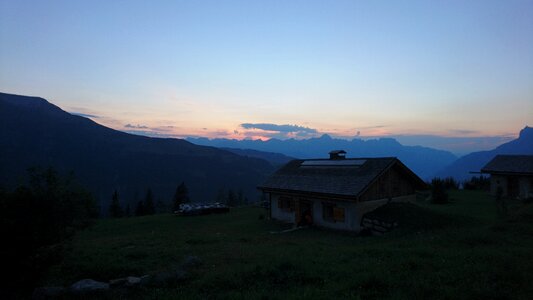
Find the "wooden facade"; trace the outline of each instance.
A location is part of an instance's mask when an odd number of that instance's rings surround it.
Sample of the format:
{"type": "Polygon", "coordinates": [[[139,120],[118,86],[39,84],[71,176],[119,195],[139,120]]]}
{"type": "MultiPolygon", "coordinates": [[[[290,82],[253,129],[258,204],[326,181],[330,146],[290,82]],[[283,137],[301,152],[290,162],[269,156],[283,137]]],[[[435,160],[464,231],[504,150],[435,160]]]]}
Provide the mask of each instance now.
{"type": "Polygon", "coordinates": [[[404,196],[411,195],[415,193],[415,189],[412,183],[409,179],[402,175],[400,170],[398,166],[393,166],[382,175],[378,177],[376,181],[363,193],[359,200],[360,201],[367,201],[388,198],[394,198],[404,196]]]}
{"type": "Polygon", "coordinates": [[[410,201],[415,199],[415,191],[426,187],[424,182],[396,158],[369,158],[347,159],[335,157],[328,160],[300,160],[292,161],[272,175],[259,189],[268,194],[270,201],[270,218],[292,223],[296,225],[314,225],[336,229],[356,231],[360,230],[363,215],[391,201],[410,201]]]}
{"type": "Polygon", "coordinates": [[[516,199],[533,199],[533,156],[529,155],[498,155],[485,165],[480,172],[486,173],[491,175],[491,194],[495,196],[499,196],[516,199]]]}

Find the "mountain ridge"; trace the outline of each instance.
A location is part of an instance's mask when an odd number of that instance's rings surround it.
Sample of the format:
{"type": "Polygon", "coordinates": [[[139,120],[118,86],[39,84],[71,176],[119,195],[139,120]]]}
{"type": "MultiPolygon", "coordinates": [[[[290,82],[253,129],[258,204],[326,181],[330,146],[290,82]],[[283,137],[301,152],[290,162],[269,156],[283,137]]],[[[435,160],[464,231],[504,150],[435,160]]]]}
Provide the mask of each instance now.
{"type": "Polygon", "coordinates": [[[0,93],[0,182],[9,186],[16,185],[29,166],[51,166],[63,172],[74,171],[77,179],[91,190],[96,197],[100,199],[102,210],[107,209],[107,202],[116,188],[120,192],[122,200],[134,207],[136,201],[143,199],[146,189],[151,188],[158,201],[169,202],[179,182],[185,181],[191,194],[191,199],[202,202],[214,201],[219,188],[242,190],[248,198],[253,199],[257,193],[255,186],[273,171],[273,167],[265,160],[249,157],[243,157],[233,153],[213,147],[199,146],[181,139],[155,138],[129,134],[103,126],[85,117],[70,114],[42,98],[0,93]]]}
{"type": "Polygon", "coordinates": [[[517,155],[521,154],[526,155],[533,155],[533,128],[526,125],[520,132],[518,138],[509,142],[503,144],[491,150],[474,152],[466,155],[460,158],[448,166],[437,172],[435,176],[442,177],[453,177],[459,180],[464,180],[476,175],[470,172],[479,172],[484,165],[488,163],[491,159],[500,154],[517,155]]]}
{"type": "Polygon", "coordinates": [[[249,140],[194,138],[187,138],[186,140],[196,144],[224,148],[252,149],[253,150],[280,153],[287,156],[303,159],[327,157],[329,151],[336,149],[342,149],[348,152],[346,157],[369,157],[392,156],[398,157],[403,162],[422,178],[428,179],[438,170],[443,168],[457,159],[455,155],[448,151],[435,149],[421,146],[405,146],[401,144],[393,138],[385,138],[365,140],[355,138],[351,140],[347,140],[334,138],[329,135],[325,134],[319,137],[299,140],[293,139],[281,140],[273,138],[266,141],[258,140],[249,140]]]}

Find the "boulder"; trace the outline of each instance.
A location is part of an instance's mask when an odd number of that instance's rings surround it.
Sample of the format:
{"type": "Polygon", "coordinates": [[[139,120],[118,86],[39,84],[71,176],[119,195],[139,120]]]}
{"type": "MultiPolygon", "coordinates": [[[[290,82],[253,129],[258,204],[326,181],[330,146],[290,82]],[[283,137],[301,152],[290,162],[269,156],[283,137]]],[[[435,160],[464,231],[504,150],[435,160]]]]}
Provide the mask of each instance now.
{"type": "Polygon", "coordinates": [[[109,285],[111,288],[122,287],[132,287],[137,286],[141,284],[142,279],[141,277],[127,276],[129,277],[114,279],[109,281],[109,285]]]}
{"type": "Polygon", "coordinates": [[[149,285],[152,280],[152,276],[150,275],[144,275],[140,277],[140,283],[138,283],[142,286],[144,286],[149,285]]]}
{"type": "Polygon", "coordinates": [[[95,292],[108,290],[110,286],[108,283],[101,282],[90,279],[83,279],[71,285],[70,290],[71,292],[76,293],[80,293],[95,292]]]}
{"type": "Polygon", "coordinates": [[[126,285],[127,281],[127,278],[117,278],[119,279],[114,279],[109,281],[109,286],[112,288],[116,287],[120,287],[126,285]]]}
{"type": "Polygon", "coordinates": [[[136,277],[130,276],[126,278],[126,286],[131,287],[135,286],[140,285],[142,279],[140,277],[136,277]]]}

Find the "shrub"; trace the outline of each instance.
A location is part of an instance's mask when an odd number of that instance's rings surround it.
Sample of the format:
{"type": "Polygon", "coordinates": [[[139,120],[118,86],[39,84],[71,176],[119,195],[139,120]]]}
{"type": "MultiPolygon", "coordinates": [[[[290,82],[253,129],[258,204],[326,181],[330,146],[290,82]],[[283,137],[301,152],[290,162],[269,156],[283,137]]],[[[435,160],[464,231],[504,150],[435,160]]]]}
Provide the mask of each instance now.
{"type": "Polygon", "coordinates": [[[447,177],[442,180],[445,189],[447,190],[454,189],[452,190],[457,190],[459,187],[459,183],[452,177],[447,177]]]}
{"type": "Polygon", "coordinates": [[[431,187],[432,197],[431,199],[432,203],[439,204],[443,204],[448,203],[448,194],[446,188],[446,182],[439,178],[434,178],[431,182],[431,187]]]}
{"type": "Polygon", "coordinates": [[[469,190],[483,190],[488,191],[490,188],[490,179],[487,177],[482,176],[476,177],[478,176],[474,176],[469,180],[463,181],[463,185],[464,189],[469,190]]]}
{"type": "Polygon", "coordinates": [[[60,177],[54,169],[41,169],[33,168],[28,170],[28,182],[11,191],[3,191],[0,200],[0,235],[2,236],[3,246],[0,251],[0,258],[6,261],[1,265],[6,266],[2,273],[11,276],[9,288],[27,287],[32,284],[49,265],[61,258],[61,242],[68,238],[77,230],[89,225],[91,219],[97,217],[97,208],[91,195],[85,190],[75,183],[72,176],[60,177]]]}

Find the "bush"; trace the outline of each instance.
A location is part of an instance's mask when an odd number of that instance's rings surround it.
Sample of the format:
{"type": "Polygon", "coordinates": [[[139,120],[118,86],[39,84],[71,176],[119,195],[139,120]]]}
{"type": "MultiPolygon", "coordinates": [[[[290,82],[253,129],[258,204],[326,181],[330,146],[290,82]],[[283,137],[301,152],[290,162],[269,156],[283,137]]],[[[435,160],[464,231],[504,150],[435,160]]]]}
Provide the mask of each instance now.
{"type": "Polygon", "coordinates": [[[55,170],[50,168],[45,170],[34,168],[28,170],[28,182],[11,191],[4,190],[0,194],[0,234],[4,245],[0,249],[0,259],[6,261],[2,264],[5,268],[2,273],[10,277],[8,281],[1,280],[2,285],[8,282],[12,282],[8,288],[29,287],[49,265],[61,258],[61,242],[68,238],[77,230],[89,225],[91,219],[97,217],[97,208],[90,194],[74,182],[72,174],[62,179],[55,170]]]}
{"type": "Polygon", "coordinates": [[[434,178],[431,182],[431,187],[432,197],[431,199],[432,203],[439,204],[443,204],[448,203],[448,194],[446,188],[446,182],[443,180],[439,178],[434,178]]]}
{"type": "Polygon", "coordinates": [[[464,189],[469,190],[483,190],[488,191],[490,188],[490,179],[487,177],[482,176],[476,177],[478,176],[474,176],[469,180],[464,181],[463,185],[464,189]]]}
{"type": "Polygon", "coordinates": [[[447,190],[454,189],[452,190],[457,190],[459,187],[459,183],[452,177],[447,177],[442,180],[445,189],[447,190]]]}

